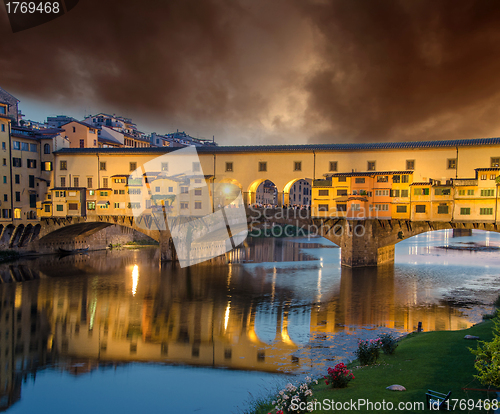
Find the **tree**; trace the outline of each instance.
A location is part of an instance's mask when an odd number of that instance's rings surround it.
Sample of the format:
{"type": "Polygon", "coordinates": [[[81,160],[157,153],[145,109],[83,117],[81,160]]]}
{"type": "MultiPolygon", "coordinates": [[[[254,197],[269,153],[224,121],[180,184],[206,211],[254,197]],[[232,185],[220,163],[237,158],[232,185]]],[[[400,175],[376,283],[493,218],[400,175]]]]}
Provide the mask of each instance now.
{"type": "Polygon", "coordinates": [[[498,311],[494,319],[493,319],[495,326],[493,330],[494,336],[493,340],[490,342],[481,341],[478,346],[477,350],[471,349],[471,352],[476,356],[475,367],[478,372],[478,375],[473,375],[484,385],[488,385],[496,388],[500,387],[500,314],[498,311]]]}

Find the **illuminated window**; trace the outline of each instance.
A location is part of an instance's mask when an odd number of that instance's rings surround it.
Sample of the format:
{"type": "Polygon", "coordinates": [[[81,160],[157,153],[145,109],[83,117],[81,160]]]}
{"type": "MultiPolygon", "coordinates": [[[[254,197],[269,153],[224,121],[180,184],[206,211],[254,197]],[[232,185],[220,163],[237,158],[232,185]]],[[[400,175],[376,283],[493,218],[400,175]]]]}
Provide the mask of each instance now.
{"type": "Polygon", "coordinates": [[[453,159],[448,159],[447,162],[447,168],[450,169],[456,169],[456,158],[451,158],[453,159]]]}
{"type": "Polygon", "coordinates": [[[89,201],[91,202],[87,202],[87,209],[90,210],[95,210],[96,205],[95,201],[89,201]]]}
{"type": "Polygon", "coordinates": [[[500,167],[500,158],[498,157],[492,157],[491,160],[491,166],[492,168],[499,167],[500,167]]]}
{"type": "Polygon", "coordinates": [[[15,208],[14,211],[14,219],[21,219],[21,209],[19,208],[15,208]]]}

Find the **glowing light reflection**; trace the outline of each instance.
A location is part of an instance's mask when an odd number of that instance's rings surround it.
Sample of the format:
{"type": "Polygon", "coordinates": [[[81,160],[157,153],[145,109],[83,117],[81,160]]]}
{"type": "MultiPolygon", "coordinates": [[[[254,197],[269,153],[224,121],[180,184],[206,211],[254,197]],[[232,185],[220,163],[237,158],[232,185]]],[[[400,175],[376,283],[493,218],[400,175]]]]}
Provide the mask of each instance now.
{"type": "Polygon", "coordinates": [[[138,265],[134,265],[132,272],[132,293],[134,297],[136,295],[138,282],[139,276],[139,270],[138,265]]]}
{"type": "Polygon", "coordinates": [[[228,330],[227,329],[229,319],[230,309],[230,303],[229,301],[225,312],[224,323],[224,331],[228,330]]]}

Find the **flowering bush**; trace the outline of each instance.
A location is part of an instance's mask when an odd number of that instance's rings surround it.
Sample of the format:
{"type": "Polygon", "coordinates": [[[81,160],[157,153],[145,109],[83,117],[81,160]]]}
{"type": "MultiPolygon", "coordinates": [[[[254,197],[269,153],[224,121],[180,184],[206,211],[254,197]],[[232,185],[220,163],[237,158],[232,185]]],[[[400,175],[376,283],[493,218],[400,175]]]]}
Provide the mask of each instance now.
{"type": "Polygon", "coordinates": [[[393,354],[395,350],[398,345],[396,338],[390,334],[386,333],[387,334],[382,334],[380,337],[381,344],[381,348],[384,354],[389,354],[387,355],[393,354]]]}
{"type": "Polygon", "coordinates": [[[334,388],[343,388],[347,386],[349,381],[355,378],[352,372],[346,368],[346,366],[342,363],[338,363],[334,368],[328,367],[328,375],[324,377],[326,385],[330,385],[334,388]]]}
{"type": "Polygon", "coordinates": [[[374,364],[377,360],[379,356],[379,350],[382,345],[382,341],[378,337],[377,339],[367,340],[360,340],[358,344],[358,349],[354,352],[361,365],[367,365],[374,364]]]}
{"type": "MultiPolygon", "coordinates": [[[[285,388],[279,392],[276,401],[271,402],[275,406],[276,414],[282,414],[285,412],[290,412],[299,414],[313,411],[314,404],[317,400],[309,400],[309,397],[312,397],[313,393],[309,386],[313,380],[309,377],[305,377],[306,382],[297,386],[289,383],[285,388]]],[[[317,380],[314,381],[317,385],[317,380]]]]}

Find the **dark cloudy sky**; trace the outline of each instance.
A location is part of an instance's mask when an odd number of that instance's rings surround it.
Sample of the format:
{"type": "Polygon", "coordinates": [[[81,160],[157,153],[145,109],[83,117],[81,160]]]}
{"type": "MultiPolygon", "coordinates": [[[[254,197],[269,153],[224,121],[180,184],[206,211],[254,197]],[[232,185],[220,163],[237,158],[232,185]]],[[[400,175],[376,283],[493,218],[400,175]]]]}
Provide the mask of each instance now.
{"type": "Polygon", "coordinates": [[[63,113],[82,118],[85,113],[110,112],[132,117],[142,131],[169,132],[178,128],[194,136],[216,139],[220,144],[239,144],[376,141],[466,138],[500,136],[500,2],[493,1],[333,0],[80,0],[79,4],[67,14],[44,25],[12,34],[5,9],[0,6],[0,85],[22,100],[21,107],[29,119],[43,120],[45,116],[63,113]]]}

